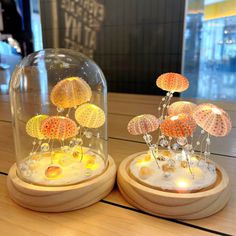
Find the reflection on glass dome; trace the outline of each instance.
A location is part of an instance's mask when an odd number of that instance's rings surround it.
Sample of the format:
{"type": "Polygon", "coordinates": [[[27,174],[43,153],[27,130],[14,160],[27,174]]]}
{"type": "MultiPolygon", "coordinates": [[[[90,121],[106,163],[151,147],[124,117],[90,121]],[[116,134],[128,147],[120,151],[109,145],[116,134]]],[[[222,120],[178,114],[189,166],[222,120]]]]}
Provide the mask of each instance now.
{"type": "Polygon", "coordinates": [[[17,67],[12,78],[10,91],[17,164],[19,176],[28,182],[36,184],[50,186],[67,185],[85,181],[101,174],[105,170],[107,161],[107,126],[106,122],[107,98],[107,91],[106,82],[103,74],[99,67],[92,61],[81,54],[65,49],[48,49],[31,54],[26,57],[17,67]]]}

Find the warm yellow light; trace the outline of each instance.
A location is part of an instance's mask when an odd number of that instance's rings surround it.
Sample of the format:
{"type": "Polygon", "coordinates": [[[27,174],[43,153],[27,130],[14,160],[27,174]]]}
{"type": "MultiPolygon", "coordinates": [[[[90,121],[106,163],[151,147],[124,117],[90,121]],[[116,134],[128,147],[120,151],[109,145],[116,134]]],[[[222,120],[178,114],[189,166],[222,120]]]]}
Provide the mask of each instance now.
{"type": "Polygon", "coordinates": [[[147,161],[143,160],[137,160],[136,164],[139,166],[145,166],[147,163],[147,161]]]}
{"type": "Polygon", "coordinates": [[[151,156],[150,155],[146,155],[144,158],[145,161],[148,162],[151,160],[151,156]]]}
{"type": "Polygon", "coordinates": [[[191,157],[191,160],[195,162],[195,161],[199,161],[198,160],[196,156],[192,156],[194,157],[191,157]]]}
{"type": "Polygon", "coordinates": [[[173,121],[178,119],[180,117],[176,116],[173,116],[169,119],[173,120],[173,121]]]}
{"type": "Polygon", "coordinates": [[[150,155],[146,155],[144,158],[140,159],[137,160],[136,164],[140,166],[144,166],[149,162],[151,161],[151,156],[150,155]]]}
{"type": "Polygon", "coordinates": [[[177,186],[181,188],[185,188],[189,186],[189,182],[187,180],[183,179],[179,180],[176,182],[176,184],[177,186]]]}
{"type": "Polygon", "coordinates": [[[45,176],[50,179],[56,179],[62,177],[61,175],[62,173],[62,169],[58,166],[49,166],[46,170],[45,172],[45,176]]]}
{"type": "Polygon", "coordinates": [[[153,173],[153,169],[150,168],[146,166],[144,166],[140,168],[139,174],[140,178],[145,179],[149,178],[153,173]]]}
{"type": "Polygon", "coordinates": [[[27,122],[26,126],[26,130],[27,134],[31,136],[32,137],[40,139],[44,139],[45,137],[42,133],[40,128],[43,121],[47,118],[48,118],[48,115],[38,115],[33,117],[27,122]]]}
{"type": "Polygon", "coordinates": [[[64,152],[60,150],[61,151],[55,151],[51,153],[51,157],[54,163],[59,162],[61,158],[63,158],[65,154],[64,152]]]}
{"type": "Polygon", "coordinates": [[[86,167],[88,169],[94,170],[98,169],[100,165],[96,163],[94,164],[87,164],[86,167]]]}
{"type": "Polygon", "coordinates": [[[56,106],[60,108],[70,108],[78,106],[86,102],[90,101],[92,94],[91,88],[90,87],[87,83],[86,81],[81,78],[77,77],[69,77],[71,78],[67,78],[60,81],[54,86],[50,95],[51,102],[56,106]]]}
{"type": "Polygon", "coordinates": [[[197,167],[192,167],[191,169],[194,176],[200,178],[202,178],[204,175],[203,170],[202,172],[201,168],[197,167]]]}
{"type": "Polygon", "coordinates": [[[75,118],[78,123],[82,126],[88,128],[98,128],[102,126],[105,122],[105,114],[103,110],[97,106],[93,104],[89,103],[87,103],[78,107],[75,112],[75,118]]]}
{"type": "Polygon", "coordinates": [[[172,155],[172,153],[168,150],[161,150],[160,153],[161,154],[165,157],[166,157],[170,158],[172,155]]]}

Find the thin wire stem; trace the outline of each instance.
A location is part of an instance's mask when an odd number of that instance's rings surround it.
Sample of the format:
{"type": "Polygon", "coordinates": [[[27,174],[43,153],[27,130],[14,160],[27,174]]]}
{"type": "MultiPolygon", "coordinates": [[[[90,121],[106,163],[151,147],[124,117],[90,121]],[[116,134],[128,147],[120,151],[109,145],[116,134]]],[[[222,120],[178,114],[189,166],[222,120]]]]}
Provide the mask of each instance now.
{"type": "Polygon", "coordinates": [[[54,138],[52,141],[51,148],[50,147],[51,151],[51,164],[53,164],[53,159],[52,154],[54,142],[54,138]]]}
{"type": "MultiPolygon", "coordinates": [[[[34,143],[32,149],[30,153],[33,153],[34,151],[35,145],[34,143]]],[[[35,140],[34,138],[33,143],[36,142],[36,138],[35,140]]]]}
{"type": "MultiPolygon", "coordinates": [[[[153,146],[151,142],[148,142],[144,139],[146,143],[149,148],[149,149],[151,152],[151,153],[153,156],[158,167],[159,169],[160,167],[160,166],[157,160],[156,153],[157,152],[153,150],[153,146]]],[[[144,137],[147,137],[147,134],[145,134],[144,137]]]]}
{"type": "MultiPolygon", "coordinates": [[[[80,150],[81,154],[80,163],[83,159],[84,155],[83,151],[82,144],[80,144],[80,150]]],[[[79,134],[80,139],[81,139],[84,137],[84,133],[86,132],[82,132],[82,127],[80,127],[79,134]]]]}
{"type": "Polygon", "coordinates": [[[207,137],[208,136],[203,136],[201,141],[199,142],[201,142],[200,147],[200,157],[202,157],[203,149],[203,144],[205,140],[207,137]]]}
{"type": "Polygon", "coordinates": [[[67,113],[66,116],[66,117],[70,117],[69,116],[71,109],[72,108],[69,108],[67,113]]]}
{"type": "Polygon", "coordinates": [[[41,139],[38,143],[37,147],[34,152],[37,152],[42,142],[41,139]]]}

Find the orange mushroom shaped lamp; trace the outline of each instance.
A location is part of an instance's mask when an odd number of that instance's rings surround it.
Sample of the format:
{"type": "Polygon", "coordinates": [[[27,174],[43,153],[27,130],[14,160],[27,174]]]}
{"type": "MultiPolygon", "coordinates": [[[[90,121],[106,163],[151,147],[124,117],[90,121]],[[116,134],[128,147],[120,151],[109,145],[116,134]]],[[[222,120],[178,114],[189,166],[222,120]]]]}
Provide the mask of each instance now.
{"type": "Polygon", "coordinates": [[[27,56],[16,69],[11,80],[11,100],[14,135],[16,150],[16,164],[11,168],[8,178],[8,186],[10,194],[14,201],[27,208],[40,211],[56,212],[73,210],[90,205],[107,195],[111,190],[115,180],[116,169],[113,159],[107,154],[107,125],[106,118],[107,90],[105,77],[99,67],[87,57],[79,53],[65,49],[46,49],[27,56]],[[38,201],[39,195],[42,200],[38,201]],[[102,184],[103,188],[99,188],[102,184]]]}
{"type": "Polygon", "coordinates": [[[71,77],[60,81],[54,86],[51,92],[50,98],[52,103],[59,108],[63,109],[76,107],[86,102],[90,101],[92,94],[91,88],[90,87],[87,83],[86,81],[79,77],[71,77]]]}
{"type": "Polygon", "coordinates": [[[145,114],[137,116],[130,120],[127,127],[128,131],[131,135],[142,135],[148,149],[147,151],[136,153],[124,159],[119,168],[118,173],[118,185],[122,194],[129,203],[145,211],[158,215],[171,218],[188,219],[197,219],[211,215],[223,208],[229,199],[229,180],[227,174],[224,169],[210,159],[210,136],[222,137],[228,134],[231,129],[231,122],[227,113],[213,104],[203,104],[197,105],[188,101],[178,101],[171,104],[171,100],[174,92],[180,92],[185,91],[189,86],[188,78],[176,73],[165,73],[157,78],[156,85],[167,92],[166,96],[162,99],[157,111],[158,115],[145,114]],[[201,134],[197,140],[193,137],[195,132],[201,134]],[[198,131],[197,127],[203,128],[198,131]]]}

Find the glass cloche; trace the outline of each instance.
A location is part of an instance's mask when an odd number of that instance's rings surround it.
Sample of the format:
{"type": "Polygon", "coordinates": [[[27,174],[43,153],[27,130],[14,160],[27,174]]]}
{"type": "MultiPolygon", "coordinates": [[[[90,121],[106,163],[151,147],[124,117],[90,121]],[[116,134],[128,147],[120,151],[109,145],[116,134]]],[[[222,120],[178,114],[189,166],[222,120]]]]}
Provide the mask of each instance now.
{"type": "Polygon", "coordinates": [[[85,181],[99,175],[105,170],[107,163],[107,90],[105,78],[100,68],[91,60],[85,56],[77,52],[66,49],[48,49],[33,53],[24,58],[16,68],[11,79],[10,90],[11,106],[17,165],[17,172],[20,178],[29,183],[46,186],[54,186],[69,185],[85,181]]]}

